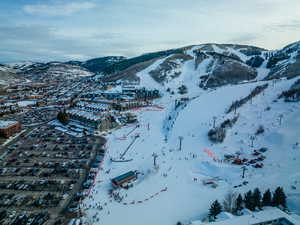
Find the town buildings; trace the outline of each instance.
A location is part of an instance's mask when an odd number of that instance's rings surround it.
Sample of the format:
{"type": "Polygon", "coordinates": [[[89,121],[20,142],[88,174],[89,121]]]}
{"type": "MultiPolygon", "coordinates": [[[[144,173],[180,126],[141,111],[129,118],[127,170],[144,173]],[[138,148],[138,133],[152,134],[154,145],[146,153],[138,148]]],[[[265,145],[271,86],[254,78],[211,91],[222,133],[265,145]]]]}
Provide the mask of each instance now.
{"type": "Polygon", "coordinates": [[[90,112],[80,110],[76,109],[71,109],[66,111],[68,115],[70,120],[73,121],[80,123],[82,125],[92,129],[97,130],[103,131],[111,129],[117,125],[117,122],[113,115],[97,114],[90,112]]]}

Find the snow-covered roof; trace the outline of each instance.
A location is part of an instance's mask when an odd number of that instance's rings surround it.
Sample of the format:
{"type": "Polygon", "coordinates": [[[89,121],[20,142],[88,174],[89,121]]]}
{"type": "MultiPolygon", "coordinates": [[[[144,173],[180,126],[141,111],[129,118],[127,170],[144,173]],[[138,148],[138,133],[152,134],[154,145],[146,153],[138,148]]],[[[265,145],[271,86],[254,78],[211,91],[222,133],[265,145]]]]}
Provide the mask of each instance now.
{"type": "Polygon", "coordinates": [[[109,106],[107,104],[91,103],[82,102],[78,102],[76,105],[80,107],[89,108],[96,110],[105,110],[109,109],[109,106]]]}
{"type": "Polygon", "coordinates": [[[8,128],[9,127],[16,124],[17,123],[19,122],[15,121],[6,121],[0,120],[0,129],[8,128]]]}
{"type": "Polygon", "coordinates": [[[17,106],[24,107],[36,104],[36,101],[29,101],[25,100],[27,101],[21,101],[17,103],[19,105],[17,106]]]}
{"type": "Polygon", "coordinates": [[[295,225],[300,224],[300,221],[297,221],[297,220],[281,210],[277,208],[269,208],[262,211],[257,212],[253,212],[253,213],[249,215],[237,216],[231,219],[228,219],[216,222],[208,223],[204,223],[200,221],[196,221],[192,222],[192,225],[239,225],[246,224],[253,225],[258,224],[263,222],[272,221],[277,219],[284,218],[295,225]]]}
{"type": "Polygon", "coordinates": [[[102,117],[98,115],[96,115],[92,113],[84,111],[73,109],[72,110],[68,110],[67,113],[73,115],[74,115],[88,119],[88,120],[99,121],[103,118],[102,117]]]}

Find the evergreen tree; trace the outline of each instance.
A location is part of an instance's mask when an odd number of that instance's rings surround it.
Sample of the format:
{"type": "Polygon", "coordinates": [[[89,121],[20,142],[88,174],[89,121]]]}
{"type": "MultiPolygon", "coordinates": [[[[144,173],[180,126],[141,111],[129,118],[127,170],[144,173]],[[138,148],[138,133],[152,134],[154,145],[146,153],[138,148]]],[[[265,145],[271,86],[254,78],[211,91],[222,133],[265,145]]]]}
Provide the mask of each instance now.
{"type": "Polygon", "coordinates": [[[257,208],[261,209],[261,193],[259,189],[257,188],[255,188],[253,194],[253,200],[254,208],[259,207],[257,208]]]}
{"type": "Polygon", "coordinates": [[[255,205],[253,201],[253,195],[251,190],[249,191],[245,194],[244,200],[245,204],[245,206],[246,208],[252,211],[255,210],[255,205]]]}
{"type": "Polygon", "coordinates": [[[239,211],[243,209],[243,199],[241,194],[239,194],[236,200],[236,207],[235,212],[239,211]]]}
{"type": "Polygon", "coordinates": [[[275,190],[273,197],[273,201],[272,199],[273,206],[281,206],[285,208],[287,208],[286,201],[286,196],[283,190],[283,188],[279,187],[275,190]]]}
{"type": "Polygon", "coordinates": [[[268,188],[268,190],[264,192],[262,200],[262,206],[271,206],[272,204],[272,195],[270,190],[268,188]]]}
{"type": "Polygon", "coordinates": [[[62,124],[67,125],[69,122],[69,118],[66,112],[67,111],[60,111],[57,116],[58,122],[59,120],[62,124]]]}
{"type": "Polygon", "coordinates": [[[222,212],[222,207],[220,203],[219,204],[218,200],[215,200],[212,204],[209,210],[209,216],[214,218],[215,219],[218,214],[222,212]]]}

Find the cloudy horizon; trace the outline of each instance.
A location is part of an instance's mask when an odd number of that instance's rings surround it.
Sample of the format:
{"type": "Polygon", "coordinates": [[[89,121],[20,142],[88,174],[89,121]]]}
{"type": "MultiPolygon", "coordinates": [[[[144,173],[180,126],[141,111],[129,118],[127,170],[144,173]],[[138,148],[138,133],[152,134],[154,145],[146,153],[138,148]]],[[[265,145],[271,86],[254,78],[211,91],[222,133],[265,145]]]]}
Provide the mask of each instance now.
{"type": "Polygon", "coordinates": [[[252,45],[268,49],[276,49],[281,48],[290,43],[300,40],[300,0],[290,0],[288,4],[282,0],[194,0],[183,1],[177,0],[168,0],[164,1],[154,0],[149,1],[131,0],[16,0],[1,0],[0,5],[0,62],[68,60],[85,60],[91,58],[112,55],[131,57],[148,52],[205,43],[227,43],[252,45]]]}

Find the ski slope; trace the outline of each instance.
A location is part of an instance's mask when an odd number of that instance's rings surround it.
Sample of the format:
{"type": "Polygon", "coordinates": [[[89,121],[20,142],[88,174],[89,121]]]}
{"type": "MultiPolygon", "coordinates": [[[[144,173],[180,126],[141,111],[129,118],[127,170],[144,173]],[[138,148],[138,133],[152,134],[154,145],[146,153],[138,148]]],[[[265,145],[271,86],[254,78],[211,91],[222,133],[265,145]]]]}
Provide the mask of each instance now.
{"type": "MultiPolygon", "coordinates": [[[[296,79],[291,80],[281,80],[277,82],[269,81],[269,87],[261,94],[237,110],[240,117],[232,129],[228,130],[226,140],[221,144],[211,144],[207,137],[207,131],[212,128],[213,116],[217,117],[216,124],[233,117],[233,113],[225,114],[226,110],[232,102],[246,96],[258,85],[262,85],[267,82],[248,83],[232,86],[225,86],[214,90],[206,91],[194,90],[191,94],[194,98],[179,112],[166,141],[166,131],[163,126],[168,115],[173,112],[175,99],[179,96],[169,94],[165,92],[163,97],[154,103],[165,108],[159,109],[154,107],[136,111],[140,126],[135,129],[135,125],[122,128],[114,131],[108,136],[107,151],[102,168],[97,177],[96,183],[89,197],[82,203],[85,210],[85,222],[97,225],[121,224],[126,225],[151,225],[156,224],[173,225],[180,221],[185,223],[203,218],[207,213],[210,204],[216,199],[222,200],[225,194],[230,190],[242,193],[259,186],[262,190],[269,188],[273,189],[277,186],[283,186],[289,197],[289,205],[291,210],[300,213],[300,147],[296,147],[295,143],[300,141],[299,131],[300,123],[299,115],[300,105],[296,103],[285,103],[281,100],[276,100],[278,95],[284,90],[288,89],[296,79]],[[242,171],[241,167],[213,159],[223,159],[224,154],[230,153],[241,152],[242,157],[251,158],[251,152],[261,147],[266,147],[270,150],[266,154],[265,167],[260,169],[249,167],[245,178],[241,178],[242,171]],[[133,187],[127,190],[120,190],[119,195],[123,197],[122,202],[118,202],[109,197],[108,192],[111,188],[110,179],[131,170],[138,170],[140,173],[133,187]],[[137,134],[139,136],[124,157],[129,162],[111,162],[109,158],[118,159],[137,134]],[[254,141],[254,147],[251,147],[249,137],[255,133],[259,125],[264,125],[265,133],[258,136],[254,141]],[[212,179],[217,184],[216,188],[203,185],[202,181],[212,179]],[[158,170],[153,167],[153,153],[157,154],[158,170]],[[183,136],[182,150],[179,152],[179,136],[183,136]],[[237,188],[233,187],[240,184],[247,180],[249,184],[237,188]],[[283,115],[281,125],[279,121],[279,114],[283,115]],[[295,186],[296,190],[291,189],[291,185],[295,186]],[[270,110],[266,111],[268,105],[270,110]]],[[[145,72],[141,84],[156,85],[145,72]]],[[[190,82],[184,81],[189,85],[195,82],[192,78],[190,82]]]]}

